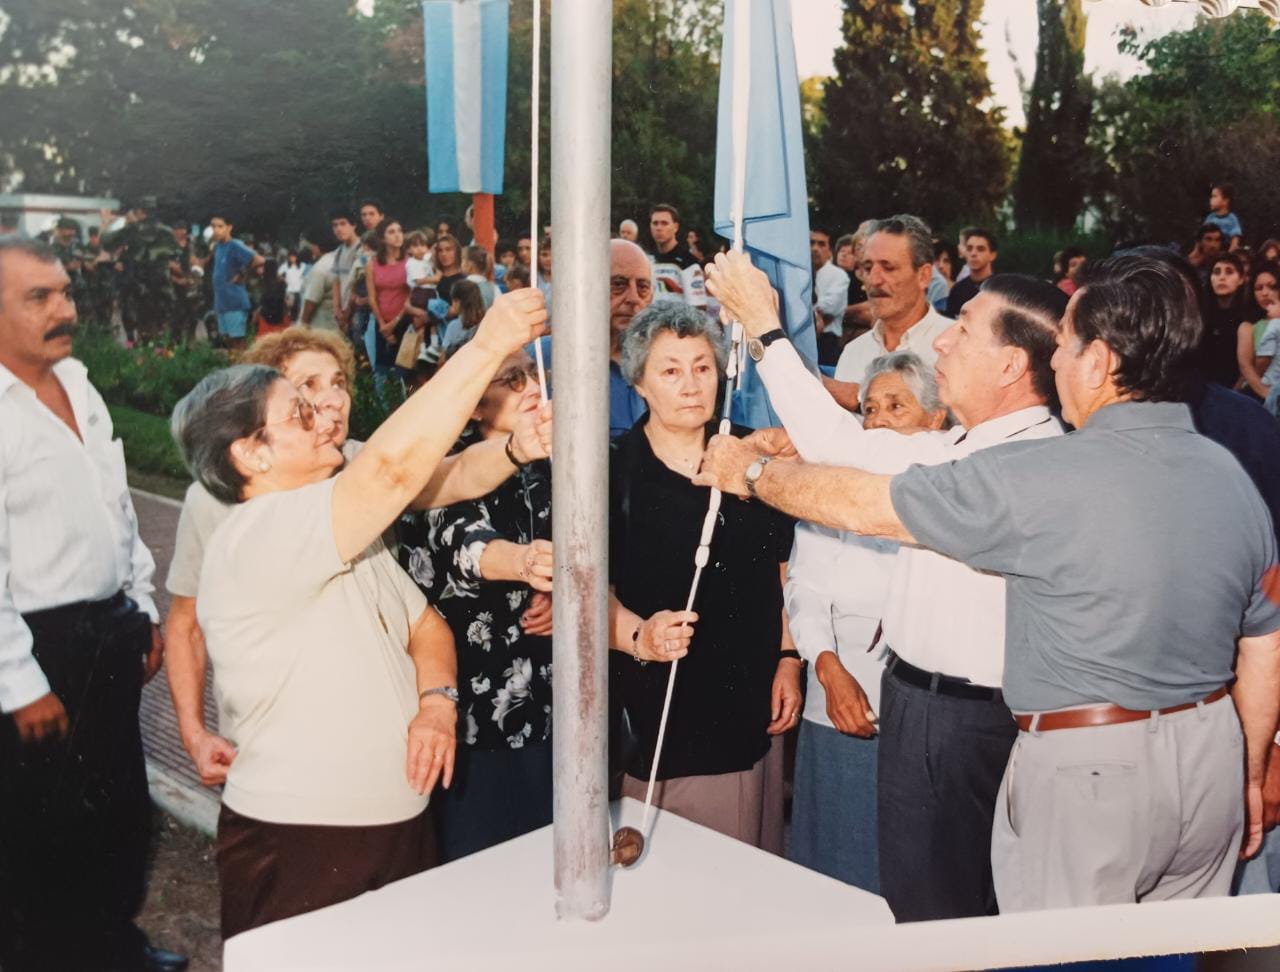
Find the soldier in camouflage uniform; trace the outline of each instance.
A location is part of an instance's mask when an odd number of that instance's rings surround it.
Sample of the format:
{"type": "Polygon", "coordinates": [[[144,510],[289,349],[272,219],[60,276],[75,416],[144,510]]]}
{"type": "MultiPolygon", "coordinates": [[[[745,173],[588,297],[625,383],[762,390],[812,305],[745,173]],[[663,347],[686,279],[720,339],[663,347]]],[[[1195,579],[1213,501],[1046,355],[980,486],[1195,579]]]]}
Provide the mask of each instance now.
{"type": "Polygon", "coordinates": [[[101,246],[100,229],[91,226],[86,247],[86,259],[81,268],[85,276],[88,294],[88,309],[82,312],[90,319],[107,327],[111,325],[116,293],[116,274],[113,256],[101,246]]]}
{"type": "Polygon", "coordinates": [[[176,297],[175,311],[172,326],[172,333],[175,340],[188,341],[193,337],[197,323],[203,318],[210,306],[205,294],[207,288],[205,283],[210,254],[207,244],[199,237],[191,237],[189,224],[179,223],[173,229],[176,244],[182,255],[180,261],[180,271],[173,275],[176,297]]]}
{"type": "MultiPolygon", "coordinates": [[[[141,197],[127,210],[124,227],[103,235],[103,247],[120,251],[119,262],[122,266],[119,281],[122,320],[130,340],[152,340],[163,335],[175,315],[177,299],[174,274],[181,273],[182,256],[171,229],[153,218],[156,202],[154,197],[141,197]]],[[[105,210],[102,214],[105,226],[117,217],[105,210]]]]}
{"type": "Polygon", "coordinates": [[[57,219],[50,243],[51,247],[66,271],[71,281],[71,296],[77,307],[77,312],[83,322],[88,320],[91,314],[88,278],[91,271],[85,269],[92,261],[93,257],[80,242],[80,224],[74,219],[65,216],[57,219]]]}

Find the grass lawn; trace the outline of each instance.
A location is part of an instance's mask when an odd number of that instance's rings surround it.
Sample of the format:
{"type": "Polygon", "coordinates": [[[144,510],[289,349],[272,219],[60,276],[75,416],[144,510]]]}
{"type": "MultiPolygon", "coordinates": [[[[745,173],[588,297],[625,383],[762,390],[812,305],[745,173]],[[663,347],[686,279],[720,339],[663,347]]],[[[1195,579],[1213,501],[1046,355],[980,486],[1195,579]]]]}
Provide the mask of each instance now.
{"type": "Polygon", "coordinates": [[[112,418],[116,436],[123,441],[130,485],[145,490],[174,498],[181,499],[191,481],[180,455],[169,434],[168,422],[163,418],[120,405],[110,404],[108,408],[112,418]]]}

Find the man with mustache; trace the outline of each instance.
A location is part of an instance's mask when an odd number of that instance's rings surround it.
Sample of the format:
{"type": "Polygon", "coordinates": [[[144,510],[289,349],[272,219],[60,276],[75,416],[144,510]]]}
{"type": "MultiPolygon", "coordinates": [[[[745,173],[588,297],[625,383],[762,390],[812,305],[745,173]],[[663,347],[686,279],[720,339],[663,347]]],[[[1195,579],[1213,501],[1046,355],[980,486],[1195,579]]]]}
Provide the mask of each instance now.
{"type": "Polygon", "coordinates": [[[862,253],[863,281],[874,322],[870,331],[851,341],[840,355],[834,378],[823,381],[829,393],[850,412],[858,409],[859,388],[872,361],[889,352],[903,350],[915,352],[931,368],[937,357],[933,343],[953,322],[933,309],[926,296],[931,277],[934,254],[931,228],[917,217],[905,214],[875,222],[862,253]]]}
{"type": "Polygon", "coordinates": [[[69,275],[51,250],[36,242],[0,239],[0,714],[0,965],[7,969],[184,969],[186,958],[151,947],[134,922],[143,902],[150,834],[150,802],[138,720],[140,688],[160,668],[163,646],[151,579],[155,561],[140,539],[126,481],[123,454],[104,402],[71,352],[76,319],[69,275]]]}

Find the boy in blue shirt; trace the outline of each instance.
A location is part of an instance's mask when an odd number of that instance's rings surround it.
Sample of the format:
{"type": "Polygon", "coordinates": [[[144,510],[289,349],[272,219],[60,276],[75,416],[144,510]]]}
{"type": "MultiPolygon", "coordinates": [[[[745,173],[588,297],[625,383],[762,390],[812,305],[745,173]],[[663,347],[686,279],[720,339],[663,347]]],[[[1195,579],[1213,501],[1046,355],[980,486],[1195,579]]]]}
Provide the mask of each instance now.
{"type": "Polygon", "coordinates": [[[1204,220],[1204,224],[1212,224],[1221,228],[1229,250],[1234,250],[1239,247],[1242,235],[1242,228],[1238,218],[1231,210],[1235,188],[1229,183],[1218,183],[1211,186],[1210,203],[1211,210],[1204,220]]]}
{"type": "Polygon", "coordinates": [[[215,311],[217,315],[219,333],[227,340],[231,350],[241,350],[245,347],[248,318],[251,305],[244,281],[248,272],[264,264],[264,257],[232,237],[232,222],[222,215],[214,215],[210,221],[214,246],[212,284],[215,311]]]}

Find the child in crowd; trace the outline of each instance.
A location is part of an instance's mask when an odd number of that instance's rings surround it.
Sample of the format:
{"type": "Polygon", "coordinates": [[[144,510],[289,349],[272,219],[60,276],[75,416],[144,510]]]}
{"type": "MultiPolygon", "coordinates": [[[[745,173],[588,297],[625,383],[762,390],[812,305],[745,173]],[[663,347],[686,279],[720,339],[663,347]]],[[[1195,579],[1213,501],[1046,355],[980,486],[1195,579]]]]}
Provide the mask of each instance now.
{"type": "Polygon", "coordinates": [[[516,245],[509,240],[497,242],[496,250],[497,262],[494,268],[494,280],[500,292],[505,293],[509,290],[506,278],[507,274],[516,261],[516,245]]]}
{"type": "Polygon", "coordinates": [[[1231,183],[1217,183],[1212,186],[1209,200],[1210,211],[1202,223],[1217,225],[1222,231],[1225,244],[1230,251],[1239,248],[1242,235],[1242,228],[1239,219],[1231,210],[1233,201],[1234,189],[1231,183]]]}
{"type": "Polygon", "coordinates": [[[452,289],[448,323],[443,338],[443,348],[446,355],[450,353],[474,333],[487,311],[479,285],[471,280],[462,280],[455,284],[452,289]]]}
{"type": "Polygon", "coordinates": [[[285,264],[278,273],[285,281],[285,289],[290,317],[297,319],[300,312],[301,304],[301,294],[305,273],[305,267],[300,261],[299,253],[295,251],[288,251],[285,264]]]}
{"type": "Polygon", "coordinates": [[[463,254],[462,270],[467,280],[476,284],[480,289],[486,309],[492,306],[497,294],[497,289],[491,279],[492,273],[492,264],[487,250],[480,246],[473,245],[465,248],[463,254]]]}
{"type": "Polygon", "coordinates": [[[267,259],[261,267],[262,288],[260,301],[251,322],[251,330],[256,329],[256,336],[282,332],[292,324],[288,308],[287,282],[280,271],[278,262],[273,259],[267,259]]]}
{"type": "Polygon", "coordinates": [[[409,284],[412,288],[427,287],[429,278],[434,274],[430,254],[430,245],[425,233],[421,231],[411,232],[406,238],[405,245],[408,256],[406,267],[407,277],[409,284]]]}

